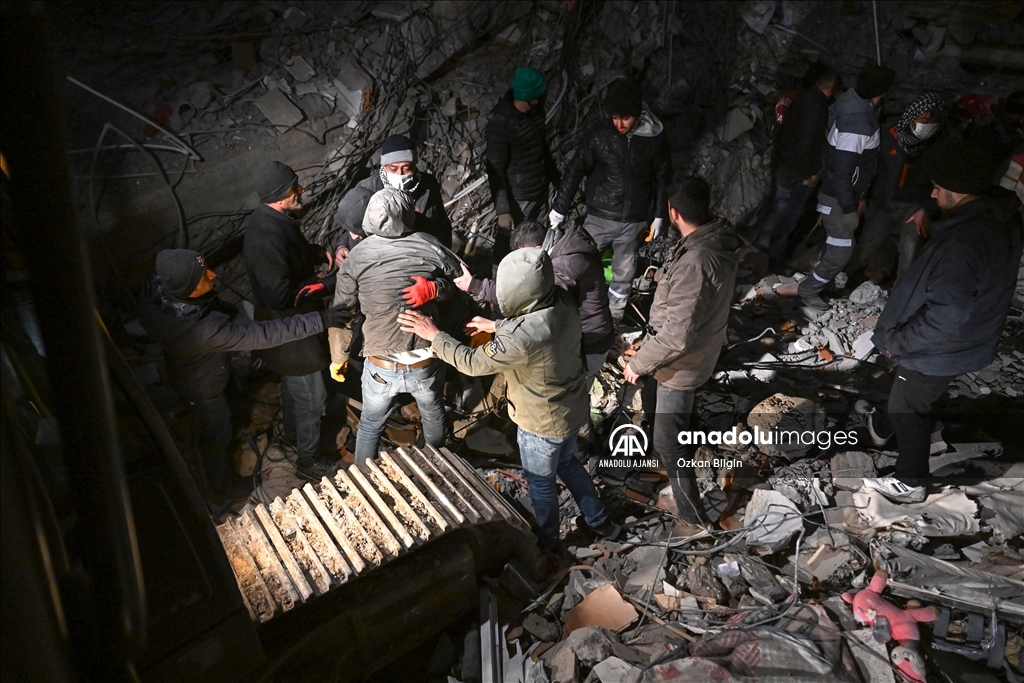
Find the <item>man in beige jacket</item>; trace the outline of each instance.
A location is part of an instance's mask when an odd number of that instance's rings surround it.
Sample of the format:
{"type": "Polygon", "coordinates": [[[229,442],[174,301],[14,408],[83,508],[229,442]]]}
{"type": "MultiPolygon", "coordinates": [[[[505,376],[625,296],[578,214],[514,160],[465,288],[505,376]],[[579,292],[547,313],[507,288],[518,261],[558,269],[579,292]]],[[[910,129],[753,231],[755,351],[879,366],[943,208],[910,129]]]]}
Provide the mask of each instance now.
{"type": "Polygon", "coordinates": [[[623,371],[626,380],[635,384],[641,376],[652,375],[657,382],[657,404],[653,430],[653,444],[667,470],[681,521],[672,536],[691,537],[700,533],[709,523],[700,498],[688,446],[679,443],[678,434],[690,428],[695,392],[711,375],[727,336],[727,321],[736,278],[740,242],[732,225],[727,220],[710,215],[710,188],[702,178],[691,177],[672,184],[668,192],[669,220],[682,236],[663,267],[650,313],[650,331],[642,346],[623,371]]]}

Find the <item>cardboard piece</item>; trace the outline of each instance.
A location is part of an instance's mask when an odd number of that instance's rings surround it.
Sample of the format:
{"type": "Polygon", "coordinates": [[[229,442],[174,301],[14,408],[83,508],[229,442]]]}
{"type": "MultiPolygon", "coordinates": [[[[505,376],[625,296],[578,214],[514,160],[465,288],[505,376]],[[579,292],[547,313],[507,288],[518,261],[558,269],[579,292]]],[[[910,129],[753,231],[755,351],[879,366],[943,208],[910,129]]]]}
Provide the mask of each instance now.
{"type": "Polygon", "coordinates": [[[623,598],[612,584],[605,584],[588,595],[575,607],[566,614],[565,625],[565,636],[577,629],[592,626],[598,626],[614,632],[620,631],[635,621],[639,616],[634,606],[623,598]]]}

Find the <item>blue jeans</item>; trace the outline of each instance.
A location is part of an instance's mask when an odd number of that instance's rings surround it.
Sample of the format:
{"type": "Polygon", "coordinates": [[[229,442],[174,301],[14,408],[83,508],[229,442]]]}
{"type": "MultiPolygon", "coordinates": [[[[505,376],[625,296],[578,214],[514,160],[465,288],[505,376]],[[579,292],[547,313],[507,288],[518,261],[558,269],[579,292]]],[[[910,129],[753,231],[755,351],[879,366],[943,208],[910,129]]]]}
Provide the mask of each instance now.
{"type": "Polygon", "coordinates": [[[425,443],[439,448],[445,445],[445,414],[443,400],[445,364],[437,360],[424,367],[405,370],[390,370],[378,367],[366,359],[364,363],[361,381],[363,409],[358,426],[355,455],[356,464],[360,465],[377,456],[379,440],[398,395],[402,393],[411,394],[419,407],[425,443]]]}
{"type": "Polygon", "coordinates": [[[592,528],[600,526],[607,520],[607,514],[589,474],[575,456],[576,433],[561,439],[544,437],[525,431],[520,427],[517,438],[525,477],[529,485],[529,495],[539,527],[538,531],[539,545],[544,550],[551,550],[557,547],[559,539],[559,494],[555,476],[560,477],[579,506],[587,525],[592,528]]]}
{"type": "Polygon", "coordinates": [[[318,371],[309,375],[281,377],[281,399],[284,427],[284,438],[286,442],[295,444],[299,460],[309,459],[318,455],[320,443],[320,432],[321,418],[326,405],[327,394],[322,373],[318,371]]]}
{"type": "Polygon", "coordinates": [[[802,180],[790,180],[776,176],[773,177],[771,203],[768,212],[762,221],[756,241],[757,245],[768,251],[771,262],[781,261],[785,256],[790,235],[801,217],[813,186],[804,185],[802,180]]]}
{"type": "Polygon", "coordinates": [[[690,446],[680,444],[678,436],[681,431],[689,430],[694,406],[695,389],[677,390],[657,383],[657,403],[653,431],[653,445],[667,472],[680,519],[690,523],[708,522],[699,493],[693,468],[684,463],[693,458],[690,446]]]}

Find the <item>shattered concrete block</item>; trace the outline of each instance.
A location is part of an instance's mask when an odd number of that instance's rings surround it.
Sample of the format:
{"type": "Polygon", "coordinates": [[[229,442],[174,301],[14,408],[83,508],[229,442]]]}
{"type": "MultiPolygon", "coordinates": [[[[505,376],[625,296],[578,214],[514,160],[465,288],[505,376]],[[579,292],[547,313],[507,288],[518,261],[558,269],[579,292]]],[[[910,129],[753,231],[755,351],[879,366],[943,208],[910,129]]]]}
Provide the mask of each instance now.
{"type": "Polygon", "coordinates": [[[865,360],[874,352],[875,347],[872,341],[873,334],[873,330],[869,330],[864,332],[855,338],[852,344],[851,349],[852,356],[859,360],[865,360]]]}
{"type": "Polygon", "coordinates": [[[874,460],[869,453],[861,451],[850,451],[835,454],[831,460],[831,470],[833,478],[833,483],[837,488],[849,491],[858,491],[863,484],[863,479],[876,477],[877,472],[874,460]]]}
{"type": "Polygon", "coordinates": [[[560,630],[557,625],[532,612],[524,620],[522,626],[527,632],[542,641],[547,642],[553,642],[557,641],[560,635],[560,630]]]}
{"type": "Polygon", "coordinates": [[[727,599],[727,594],[722,585],[715,576],[712,568],[706,564],[694,564],[689,569],[687,575],[687,590],[694,595],[711,598],[723,604],[727,599]]]}
{"type": "Polygon", "coordinates": [[[806,456],[811,447],[815,445],[813,435],[807,437],[805,433],[811,433],[823,430],[826,426],[826,416],[821,406],[812,400],[776,393],[756,405],[747,417],[747,425],[758,428],[756,447],[762,452],[771,456],[780,456],[793,460],[806,456]]]}
{"type": "Polygon", "coordinates": [[[720,134],[721,139],[725,142],[732,141],[753,128],[754,123],[743,111],[738,108],[732,108],[728,112],[720,134]]]}
{"type": "Polygon", "coordinates": [[[744,554],[734,553],[726,553],[724,557],[729,561],[735,561],[739,565],[743,579],[749,584],[751,589],[766,597],[771,603],[779,602],[787,596],[788,592],[779,584],[771,570],[756,560],[744,554]]]}
{"type": "Polygon", "coordinates": [[[347,59],[341,63],[333,83],[339,94],[339,109],[354,119],[360,115],[369,99],[369,94],[372,88],[372,80],[360,66],[351,60],[347,59]]]}
{"type": "Polygon", "coordinates": [[[893,671],[889,663],[889,655],[885,644],[876,642],[872,629],[859,629],[846,634],[856,644],[851,649],[864,680],[873,683],[894,683],[893,671]]]}
{"type": "Polygon", "coordinates": [[[412,15],[413,11],[413,3],[409,1],[387,0],[387,1],[375,3],[371,12],[373,16],[384,19],[400,22],[404,21],[412,15]]]}
{"type": "Polygon", "coordinates": [[[273,89],[255,101],[257,107],[272,124],[284,127],[291,127],[302,121],[304,115],[301,109],[295,106],[281,90],[273,89]]]}
{"type": "Polygon", "coordinates": [[[601,683],[636,683],[639,679],[641,673],[640,669],[616,657],[610,657],[595,666],[593,670],[601,683]]]}
{"type": "Polygon", "coordinates": [[[563,642],[572,650],[579,662],[586,666],[591,667],[613,655],[613,637],[604,629],[597,627],[585,627],[573,631],[563,642]]]}
{"type": "Polygon", "coordinates": [[[312,79],[317,73],[304,58],[300,56],[294,56],[286,63],[285,68],[293,77],[297,82],[304,83],[312,79]]]}
{"type": "Polygon", "coordinates": [[[550,669],[551,683],[574,683],[579,680],[578,672],[579,668],[577,658],[568,641],[564,641],[553,648],[544,656],[550,669]]]}
{"type": "Polygon", "coordinates": [[[761,554],[770,554],[785,548],[802,527],[803,523],[799,510],[793,502],[777,491],[759,489],[754,491],[751,501],[747,504],[744,519],[744,525],[751,528],[747,535],[747,547],[753,549],[761,554]]]}
{"type": "Polygon", "coordinates": [[[624,588],[625,593],[635,593],[646,590],[657,581],[664,580],[665,574],[661,564],[665,557],[665,552],[661,548],[645,546],[635,549],[629,556],[637,565],[637,569],[629,577],[624,588]]]}

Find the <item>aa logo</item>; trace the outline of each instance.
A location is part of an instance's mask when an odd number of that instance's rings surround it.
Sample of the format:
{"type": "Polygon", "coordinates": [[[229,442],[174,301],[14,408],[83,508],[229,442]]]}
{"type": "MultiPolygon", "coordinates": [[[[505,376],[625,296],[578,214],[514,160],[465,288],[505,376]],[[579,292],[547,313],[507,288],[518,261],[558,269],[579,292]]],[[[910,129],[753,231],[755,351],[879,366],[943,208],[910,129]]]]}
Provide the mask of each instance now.
{"type": "Polygon", "coordinates": [[[639,427],[630,423],[626,423],[615,428],[610,434],[609,443],[612,458],[641,458],[645,457],[648,444],[648,438],[645,432],[639,427]]]}

